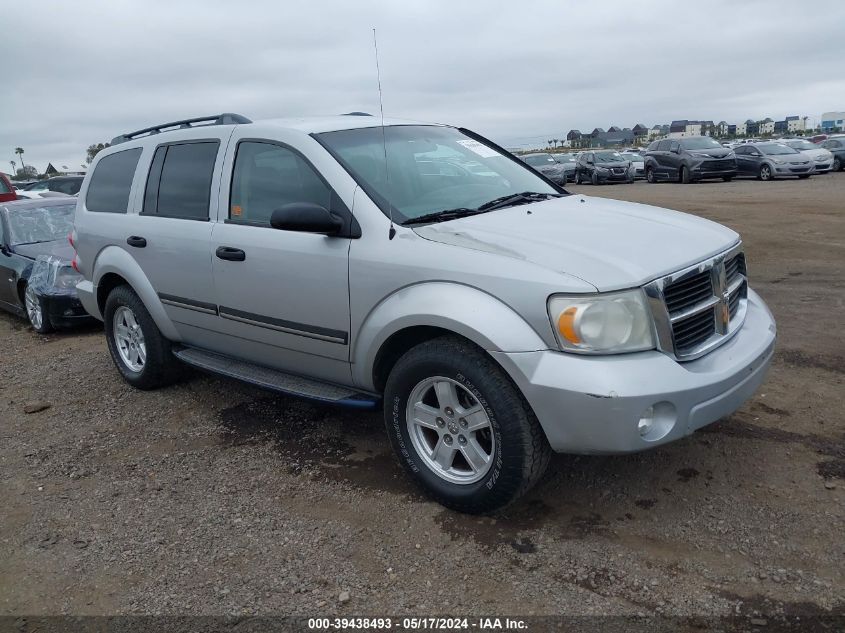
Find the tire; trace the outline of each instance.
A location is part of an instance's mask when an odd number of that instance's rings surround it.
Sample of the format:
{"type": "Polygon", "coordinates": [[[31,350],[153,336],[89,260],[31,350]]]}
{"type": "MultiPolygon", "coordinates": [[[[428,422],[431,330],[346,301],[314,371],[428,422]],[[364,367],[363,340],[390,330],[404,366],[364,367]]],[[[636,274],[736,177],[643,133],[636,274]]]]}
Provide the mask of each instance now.
{"type": "Polygon", "coordinates": [[[597,172],[594,171],[591,175],[591,184],[595,186],[600,185],[598,177],[597,172]]]}
{"type": "Polygon", "coordinates": [[[760,168],[758,178],[763,181],[769,181],[773,179],[771,168],[768,164],[763,164],[760,168]]]}
{"type": "Polygon", "coordinates": [[[39,296],[28,284],[23,291],[23,301],[27,317],[34,331],[40,334],[48,334],[54,331],[54,327],[51,322],[44,297],[39,296]]]}
{"type": "Polygon", "coordinates": [[[839,157],[835,157],[833,162],[832,165],[832,171],[841,171],[843,168],[843,164],[839,157]]]}
{"type": "Polygon", "coordinates": [[[690,184],[692,181],[688,167],[682,164],[680,172],[680,182],[684,184],[690,184]]]}
{"type": "Polygon", "coordinates": [[[578,172],[577,171],[574,178],[574,182],[576,185],[580,185],[581,184],[581,180],[580,173],[578,172]]]}
{"type": "Polygon", "coordinates": [[[732,181],[734,177],[732,176],[723,176],[722,178],[724,182],[730,182],[732,181]]]}
{"type": "Polygon", "coordinates": [[[121,285],[112,290],[106,300],[104,314],[105,331],[109,350],[116,367],[126,382],[139,389],[148,390],[172,384],[178,380],[182,368],[179,362],[173,355],[170,341],[162,335],[143,303],[134,291],[128,285],[121,285]],[[125,337],[118,341],[116,332],[124,327],[125,337]]]}
{"type": "Polygon", "coordinates": [[[655,184],[657,182],[655,174],[653,169],[649,167],[649,168],[646,169],[646,181],[651,184],[655,184]]]}
{"type": "Polygon", "coordinates": [[[807,174],[803,175],[799,175],[798,178],[801,179],[806,179],[810,178],[811,175],[810,174],[807,174]]]}
{"type": "Polygon", "coordinates": [[[428,341],[413,348],[400,358],[389,375],[385,390],[385,422],[388,435],[402,465],[413,480],[439,503],[454,510],[474,514],[491,512],[514,502],[539,481],[548,466],[551,450],[533,411],[503,370],[481,350],[464,340],[448,336],[428,341]],[[425,418],[428,424],[409,422],[414,405],[409,406],[410,401],[426,411],[425,418]],[[478,431],[464,431],[463,411],[473,411],[465,418],[481,427],[478,431]],[[439,455],[444,465],[438,467],[433,459],[439,455]]]}

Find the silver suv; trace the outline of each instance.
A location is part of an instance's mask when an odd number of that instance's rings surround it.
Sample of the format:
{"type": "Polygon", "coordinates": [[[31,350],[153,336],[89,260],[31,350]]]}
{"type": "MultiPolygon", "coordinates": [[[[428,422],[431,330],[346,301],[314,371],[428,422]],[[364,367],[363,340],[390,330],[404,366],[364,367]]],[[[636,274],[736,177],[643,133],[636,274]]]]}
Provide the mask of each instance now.
{"type": "Polygon", "coordinates": [[[488,512],[515,500],[541,478],[552,451],[589,454],[634,452],[676,440],[736,410],[761,385],[773,355],[775,323],[763,300],[748,287],[742,243],[735,232],[710,221],[668,210],[568,193],[496,145],[464,128],[392,120],[383,122],[366,115],[254,122],[234,114],[169,123],[121,136],[98,155],[81,190],[72,238],[76,251],[74,266],[85,275],[77,290],[88,312],[102,319],[113,361],[127,383],[146,390],[176,381],[183,364],[329,404],[383,409],[389,438],[408,474],[442,504],[466,512],[488,512]],[[475,169],[431,169],[437,161],[475,169]]]}

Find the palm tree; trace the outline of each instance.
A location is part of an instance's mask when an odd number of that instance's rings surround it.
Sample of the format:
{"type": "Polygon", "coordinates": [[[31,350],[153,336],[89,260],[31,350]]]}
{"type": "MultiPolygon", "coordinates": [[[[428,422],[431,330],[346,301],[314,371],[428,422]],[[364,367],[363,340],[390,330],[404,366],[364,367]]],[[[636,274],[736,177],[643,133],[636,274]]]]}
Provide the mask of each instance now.
{"type": "Polygon", "coordinates": [[[556,148],[559,141],[559,139],[553,139],[553,142],[555,146],[556,148]]]}
{"type": "Polygon", "coordinates": [[[550,138],[547,142],[548,146],[551,147],[553,142],[552,138],[551,140],[550,138]]]}
{"type": "Polygon", "coordinates": [[[25,163],[23,159],[24,149],[20,147],[17,147],[14,153],[18,155],[20,158],[23,169],[24,168],[26,167],[25,163]]]}
{"type": "Polygon", "coordinates": [[[16,175],[17,171],[16,170],[16,162],[14,161],[10,161],[10,163],[12,167],[12,175],[16,175]]]}

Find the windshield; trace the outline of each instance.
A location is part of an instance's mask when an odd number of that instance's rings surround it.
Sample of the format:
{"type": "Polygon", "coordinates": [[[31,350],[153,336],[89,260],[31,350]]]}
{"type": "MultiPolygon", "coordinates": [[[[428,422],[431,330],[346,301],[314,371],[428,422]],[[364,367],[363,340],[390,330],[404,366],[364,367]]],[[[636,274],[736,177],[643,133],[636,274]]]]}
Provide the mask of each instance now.
{"type": "Polygon", "coordinates": [[[553,158],[559,163],[564,163],[575,162],[575,158],[571,155],[567,154],[559,154],[553,158]]]}
{"type": "Polygon", "coordinates": [[[767,144],[761,144],[757,146],[761,152],[767,155],[780,155],[795,154],[799,153],[797,150],[778,143],[771,143],[767,144]]]}
{"type": "Polygon", "coordinates": [[[804,140],[794,140],[783,142],[788,146],[798,150],[811,150],[818,149],[818,146],[808,141],[804,140]]]}
{"type": "Polygon", "coordinates": [[[394,220],[402,222],[447,209],[467,208],[474,209],[500,197],[526,192],[559,195],[557,190],[529,168],[502,154],[497,150],[468,137],[455,128],[434,126],[389,126],[384,128],[376,127],[321,133],[316,136],[340,161],[387,216],[391,205],[394,220]],[[457,170],[449,173],[431,168],[432,163],[441,164],[445,162],[458,165],[477,164],[484,168],[457,170]],[[389,168],[385,170],[385,149],[389,168]]]}
{"type": "Polygon", "coordinates": [[[18,209],[9,208],[7,215],[10,232],[9,245],[18,245],[67,239],[73,228],[73,222],[76,203],[64,205],[18,209]]]}
{"type": "Polygon", "coordinates": [[[723,149],[723,146],[715,140],[709,137],[690,137],[686,138],[680,139],[680,145],[685,149],[692,150],[719,149],[723,149]]]}
{"type": "Polygon", "coordinates": [[[599,163],[614,162],[624,162],[626,159],[622,157],[622,155],[617,152],[601,151],[603,152],[595,152],[595,162],[599,163]]]}
{"type": "Polygon", "coordinates": [[[629,160],[635,162],[641,162],[644,160],[643,157],[638,154],[632,153],[622,153],[621,155],[624,159],[629,160]]]}

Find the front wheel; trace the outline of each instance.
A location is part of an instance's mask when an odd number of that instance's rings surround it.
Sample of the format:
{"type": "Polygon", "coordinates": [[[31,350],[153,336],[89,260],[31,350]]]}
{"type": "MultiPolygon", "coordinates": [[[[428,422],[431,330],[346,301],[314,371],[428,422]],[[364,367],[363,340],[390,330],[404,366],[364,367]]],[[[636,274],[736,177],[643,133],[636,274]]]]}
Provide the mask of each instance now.
{"type": "Polygon", "coordinates": [[[688,184],[692,182],[689,169],[685,166],[682,166],[680,173],[680,181],[684,184],[688,184]]]}
{"type": "Polygon", "coordinates": [[[799,175],[798,178],[801,179],[806,179],[810,178],[810,176],[809,174],[805,174],[803,175],[799,175]]]}
{"type": "Polygon", "coordinates": [[[171,343],[161,333],[142,301],[129,286],[123,285],[113,289],[106,299],[104,314],[105,332],[110,353],[117,368],[125,380],[131,385],[139,389],[148,390],[171,384],[178,379],[181,367],[178,360],[172,355],[171,343]]]}
{"type": "Polygon", "coordinates": [[[759,173],[759,179],[763,181],[768,181],[772,180],[772,171],[770,166],[766,164],[761,166],[759,173]]]}
{"type": "Polygon", "coordinates": [[[597,172],[594,171],[591,175],[591,184],[595,186],[600,184],[599,181],[598,177],[597,172]]]}
{"type": "Polygon", "coordinates": [[[839,157],[835,157],[832,166],[832,171],[839,171],[843,169],[843,164],[839,157]]]}
{"type": "Polygon", "coordinates": [[[647,168],[646,173],[646,178],[647,182],[652,184],[656,183],[656,179],[654,171],[652,168],[647,168]]]}
{"type": "Polygon", "coordinates": [[[34,330],[40,334],[48,334],[54,330],[46,306],[46,302],[44,298],[38,295],[32,287],[27,285],[24,292],[24,302],[28,319],[34,330]]]}
{"type": "Polygon", "coordinates": [[[731,182],[733,178],[733,176],[723,176],[722,178],[724,182],[731,182]]]}
{"type": "Polygon", "coordinates": [[[443,337],[420,344],[408,351],[397,363],[391,372],[385,390],[385,421],[389,438],[405,470],[430,496],[449,508],[468,513],[484,513],[499,509],[518,499],[538,481],[547,467],[551,451],[540,426],[527,402],[500,367],[482,351],[467,341],[451,337],[443,337]]]}

